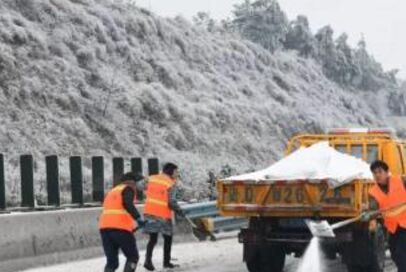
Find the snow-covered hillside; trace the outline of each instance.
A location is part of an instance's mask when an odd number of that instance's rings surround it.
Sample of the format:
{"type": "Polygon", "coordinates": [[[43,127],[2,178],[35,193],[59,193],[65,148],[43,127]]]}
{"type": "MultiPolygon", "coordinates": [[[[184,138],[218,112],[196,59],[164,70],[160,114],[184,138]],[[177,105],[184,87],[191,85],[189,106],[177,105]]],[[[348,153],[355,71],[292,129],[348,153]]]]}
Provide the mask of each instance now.
{"type": "MultiPolygon", "coordinates": [[[[372,103],[365,103],[364,95],[355,90],[345,91],[324,76],[319,65],[312,61],[298,57],[294,52],[279,52],[272,54],[257,45],[230,34],[210,33],[195,27],[183,18],[170,19],[162,18],[134,6],[111,0],[2,0],[0,6],[0,151],[6,155],[9,184],[16,183],[18,154],[32,153],[37,160],[37,178],[43,180],[44,173],[43,155],[58,154],[65,158],[70,155],[140,156],[144,157],[157,156],[163,161],[176,161],[183,169],[183,180],[189,192],[197,194],[205,188],[208,170],[216,172],[227,164],[241,171],[264,167],[281,155],[286,139],[298,131],[320,131],[327,127],[348,126],[375,126],[385,124],[379,119],[380,113],[372,103]]],[[[68,178],[65,166],[61,177],[68,178]]],[[[10,184],[9,191],[16,189],[10,184]]]]}

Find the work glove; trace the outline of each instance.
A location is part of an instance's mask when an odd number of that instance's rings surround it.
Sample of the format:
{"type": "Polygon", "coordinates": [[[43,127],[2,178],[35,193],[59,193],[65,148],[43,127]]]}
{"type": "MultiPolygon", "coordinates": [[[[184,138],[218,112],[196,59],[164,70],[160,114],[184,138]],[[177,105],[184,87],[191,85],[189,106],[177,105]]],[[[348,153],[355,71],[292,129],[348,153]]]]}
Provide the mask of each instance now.
{"type": "Polygon", "coordinates": [[[178,216],[183,218],[187,216],[186,215],[183,210],[180,209],[175,212],[177,215],[178,216]]]}
{"type": "Polygon", "coordinates": [[[175,220],[177,221],[182,220],[184,219],[186,215],[185,215],[184,211],[179,209],[180,210],[176,210],[175,213],[175,220]]]}
{"type": "Polygon", "coordinates": [[[374,219],[375,217],[375,213],[371,211],[367,212],[364,212],[361,216],[361,217],[360,221],[363,222],[368,222],[374,219]]]}
{"type": "Polygon", "coordinates": [[[146,223],[146,221],[141,218],[137,218],[136,220],[138,228],[140,229],[145,227],[146,223]]]}

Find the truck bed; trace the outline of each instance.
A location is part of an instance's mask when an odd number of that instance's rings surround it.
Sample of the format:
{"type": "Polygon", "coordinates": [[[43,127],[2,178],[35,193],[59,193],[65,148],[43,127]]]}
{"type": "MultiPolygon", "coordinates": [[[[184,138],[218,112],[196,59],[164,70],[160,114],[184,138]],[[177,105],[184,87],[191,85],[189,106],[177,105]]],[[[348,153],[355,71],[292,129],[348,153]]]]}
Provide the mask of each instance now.
{"type": "Polygon", "coordinates": [[[326,180],[312,181],[305,180],[289,181],[237,181],[221,180],[217,182],[218,198],[218,207],[221,215],[226,216],[251,216],[286,217],[318,217],[322,218],[335,217],[353,217],[359,215],[363,210],[368,208],[368,189],[373,185],[373,181],[369,180],[355,180],[352,182],[335,189],[330,188],[326,180]]]}

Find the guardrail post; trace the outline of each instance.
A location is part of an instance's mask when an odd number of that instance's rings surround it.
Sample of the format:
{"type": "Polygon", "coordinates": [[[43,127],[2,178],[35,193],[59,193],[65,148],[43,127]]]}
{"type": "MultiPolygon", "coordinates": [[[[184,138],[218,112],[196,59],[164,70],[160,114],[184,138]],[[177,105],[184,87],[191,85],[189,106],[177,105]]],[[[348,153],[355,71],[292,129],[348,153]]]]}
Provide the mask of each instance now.
{"type": "Polygon", "coordinates": [[[138,173],[143,174],[142,158],[138,158],[139,157],[135,158],[131,158],[131,171],[134,173],[138,173]]]}
{"type": "Polygon", "coordinates": [[[83,203],[83,183],[82,164],[82,160],[80,156],[72,156],[74,157],[70,157],[70,168],[71,182],[71,186],[72,204],[78,204],[82,205],[83,203]]]}
{"type": "Polygon", "coordinates": [[[32,155],[21,155],[20,158],[21,181],[21,185],[22,207],[27,207],[34,208],[35,206],[34,194],[34,190],[33,157],[32,155]]]}
{"type": "Polygon", "coordinates": [[[0,154],[0,210],[2,210],[6,209],[6,201],[5,186],[5,182],[4,163],[4,158],[3,154],[0,154]]]}
{"type": "Polygon", "coordinates": [[[120,157],[115,157],[117,158],[113,158],[113,184],[116,185],[116,184],[119,179],[124,173],[124,159],[120,157]]]}
{"type": "Polygon", "coordinates": [[[159,160],[156,158],[152,158],[148,159],[148,169],[149,175],[152,175],[159,174],[159,160]]]}
{"type": "Polygon", "coordinates": [[[59,169],[58,158],[55,154],[51,156],[47,156],[46,159],[46,171],[47,189],[48,205],[60,206],[60,198],[59,177],[59,169]]]}
{"type": "Polygon", "coordinates": [[[97,157],[92,157],[92,184],[93,190],[92,194],[93,198],[93,201],[98,202],[102,202],[104,198],[104,159],[101,155],[97,157]]]}
{"type": "MultiPolygon", "coordinates": [[[[142,175],[143,175],[142,158],[131,158],[131,171],[134,173],[138,173],[142,175]]],[[[144,192],[142,191],[138,191],[137,189],[137,199],[138,201],[142,201],[145,199],[144,192]]]]}

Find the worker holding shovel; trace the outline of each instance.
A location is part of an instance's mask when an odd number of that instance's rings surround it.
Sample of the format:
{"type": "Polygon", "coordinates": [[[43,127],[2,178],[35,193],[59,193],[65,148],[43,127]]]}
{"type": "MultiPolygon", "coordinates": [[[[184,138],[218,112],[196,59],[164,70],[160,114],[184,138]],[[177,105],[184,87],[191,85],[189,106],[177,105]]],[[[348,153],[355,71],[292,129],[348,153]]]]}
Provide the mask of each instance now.
{"type": "MultiPolygon", "coordinates": [[[[406,272],[406,189],[406,182],[401,177],[390,175],[388,165],[382,161],[376,161],[371,164],[370,168],[373,174],[376,184],[370,189],[369,193],[377,203],[381,212],[383,218],[385,227],[389,233],[389,245],[392,258],[396,265],[399,272],[406,272]]],[[[379,213],[366,213],[363,219],[367,221],[372,219],[379,213]]]]}
{"type": "Polygon", "coordinates": [[[176,190],[175,192],[176,181],[179,175],[177,166],[172,163],[167,163],[163,168],[163,170],[161,174],[150,176],[148,179],[146,194],[146,198],[144,210],[144,214],[147,221],[144,231],[149,234],[149,241],[147,245],[146,256],[144,267],[149,271],[154,271],[155,268],[152,262],[152,256],[154,248],[158,240],[158,234],[161,233],[164,238],[164,260],[163,264],[164,268],[174,268],[179,266],[171,263],[171,253],[173,233],[172,218],[174,212],[181,216],[184,216],[183,212],[176,200],[176,190]]]}

